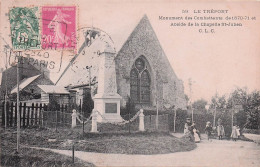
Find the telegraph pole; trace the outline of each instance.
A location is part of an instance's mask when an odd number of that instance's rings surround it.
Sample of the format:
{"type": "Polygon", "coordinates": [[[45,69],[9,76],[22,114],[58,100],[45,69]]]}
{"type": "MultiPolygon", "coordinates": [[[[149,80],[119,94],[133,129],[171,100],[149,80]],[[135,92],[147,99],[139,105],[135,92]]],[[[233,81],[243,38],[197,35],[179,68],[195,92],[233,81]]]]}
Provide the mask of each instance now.
{"type": "Polygon", "coordinates": [[[216,125],[215,121],[216,123],[216,105],[218,104],[215,104],[214,109],[214,114],[213,127],[217,127],[214,125],[216,125]]]}
{"type": "Polygon", "coordinates": [[[231,101],[231,105],[232,117],[232,121],[231,130],[233,127],[234,117],[233,104],[234,103],[233,100],[233,96],[231,96],[232,100],[231,101]]]}
{"type": "Polygon", "coordinates": [[[7,86],[7,58],[8,60],[7,55],[7,49],[6,51],[6,57],[5,70],[6,68],[5,77],[5,98],[4,102],[5,100],[4,106],[5,120],[5,131],[7,127],[7,91],[8,93],[7,86]]]}
{"type": "Polygon", "coordinates": [[[193,120],[193,113],[192,100],[192,80],[193,79],[189,78],[189,82],[190,94],[190,103],[192,115],[192,122],[193,120]]]}
{"type": "MultiPolygon", "coordinates": [[[[20,149],[19,145],[20,143],[20,117],[19,102],[19,66],[20,56],[19,54],[18,58],[17,67],[17,153],[19,153],[20,149]]],[[[20,51],[19,53],[20,54],[20,51]]]]}

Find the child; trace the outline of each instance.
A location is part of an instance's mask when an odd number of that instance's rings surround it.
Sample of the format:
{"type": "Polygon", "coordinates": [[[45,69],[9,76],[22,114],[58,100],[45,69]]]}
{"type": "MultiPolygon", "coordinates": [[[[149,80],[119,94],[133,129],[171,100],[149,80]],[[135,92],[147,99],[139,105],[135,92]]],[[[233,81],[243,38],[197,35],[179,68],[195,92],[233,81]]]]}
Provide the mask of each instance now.
{"type": "Polygon", "coordinates": [[[200,142],[200,138],[198,134],[198,132],[194,127],[193,132],[194,140],[196,143],[200,142]]]}
{"type": "Polygon", "coordinates": [[[201,132],[197,129],[196,124],[196,123],[197,122],[193,121],[192,128],[193,133],[194,133],[196,132],[198,136],[200,137],[198,138],[201,138],[200,133],[201,132]],[[195,132],[194,132],[194,131],[195,131],[195,132]]]}
{"type": "Polygon", "coordinates": [[[237,130],[236,126],[233,126],[232,129],[231,137],[233,141],[236,141],[238,137],[237,130]]]}
{"type": "Polygon", "coordinates": [[[239,126],[236,126],[236,129],[237,133],[239,139],[240,136],[240,130],[239,126]]]}
{"type": "Polygon", "coordinates": [[[219,139],[220,140],[222,140],[222,137],[225,136],[225,133],[223,125],[219,124],[217,127],[217,131],[219,139]]]}
{"type": "Polygon", "coordinates": [[[186,122],[184,128],[184,134],[190,134],[192,130],[192,126],[191,119],[190,118],[186,118],[186,122]]]}
{"type": "Polygon", "coordinates": [[[207,135],[208,140],[210,140],[210,138],[212,130],[211,123],[208,121],[206,125],[205,132],[207,135]]]}

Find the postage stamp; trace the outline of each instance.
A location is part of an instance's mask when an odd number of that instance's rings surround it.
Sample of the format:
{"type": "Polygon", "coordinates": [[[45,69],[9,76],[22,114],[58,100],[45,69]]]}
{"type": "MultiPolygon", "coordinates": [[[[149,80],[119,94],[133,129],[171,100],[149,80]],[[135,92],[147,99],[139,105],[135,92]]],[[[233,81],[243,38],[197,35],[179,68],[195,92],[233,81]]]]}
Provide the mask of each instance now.
{"type": "Polygon", "coordinates": [[[57,50],[61,49],[70,50],[75,50],[76,48],[76,6],[43,6],[42,9],[42,49],[53,49],[57,50]]]}
{"type": "Polygon", "coordinates": [[[9,12],[10,25],[11,29],[11,35],[12,45],[14,50],[32,50],[41,49],[40,38],[39,17],[39,8],[37,7],[31,7],[33,8],[25,7],[14,7],[16,8],[11,8],[9,12]]]}

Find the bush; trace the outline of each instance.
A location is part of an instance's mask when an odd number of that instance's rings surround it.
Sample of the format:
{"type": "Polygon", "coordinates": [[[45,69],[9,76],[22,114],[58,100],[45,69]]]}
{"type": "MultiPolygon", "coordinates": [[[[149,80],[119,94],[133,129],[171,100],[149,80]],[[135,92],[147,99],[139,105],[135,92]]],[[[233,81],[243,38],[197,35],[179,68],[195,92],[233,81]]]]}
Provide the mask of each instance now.
{"type": "Polygon", "coordinates": [[[91,96],[91,93],[86,91],[85,95],[83,97],[82,110],[85,117],[87,117],[91,114],[94,107],[94,102],[91,96]]]}
{"type": "MultiPolygon", "coordinates": [[[[184,131],[184,125],[186,121],[186,118],[190,117],[189,116],[188,112],[185,110],[177,109],[176,116],[176,123],[175,128],[176,132],[178,132],[183,133],[184,131]]],[[[169,130],[172,131],[174,130],[174,113],[172,112],[170,112],[169,117],[169,130]]]]}
{"type": "Polygon", "coordinates": [[[60,106],[57,101],[53,98],[51,100],[50,98],[50,103],[48,105],[48,110],[53,111],[59,111],[60,107],[60,106]]]}
{"type": "Polygon", "coordinates": [[[260,134],[260,129],[244,129],[243,128],[242,133],[258,134],[260,134]]]}

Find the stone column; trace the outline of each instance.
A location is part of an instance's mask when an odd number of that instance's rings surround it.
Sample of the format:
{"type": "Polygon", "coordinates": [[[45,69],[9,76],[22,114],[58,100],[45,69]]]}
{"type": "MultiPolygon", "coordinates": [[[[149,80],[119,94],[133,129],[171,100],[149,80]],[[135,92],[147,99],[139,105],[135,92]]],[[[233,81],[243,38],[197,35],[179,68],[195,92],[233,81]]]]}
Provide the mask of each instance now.
{"type": "Polygon", "coordinates": [[[144,126],[144,118],[143,109],[140,109],[139,120],[139,131],[145,131],[144,126]]]}
{"type": "Polygon", "coordinates": [[[115,50],[110,46],[108,44],[100,54],[99,57],[99,65],[98,84],[98,88],[97,93],[94,97],[94,106],[95,110],[99,111],[100,115],[97,116],[97,121],[99,122],[103,122],[107,121],[112,122],[122,122],[123,120],[121,116],[120,115],[120,103],[121,97],[117,92],[116,74],[115,63],[115,57],[116,53],[115,50]]]}
{"type": "Polygon", "coordinates": [[[73,108],[72,113],[73,111],[72,116],[72,127],[71,125],[72,128],[76,127],[76,123],[77,115],[75,108],[74,110],[73,108]]]}
{"type": "Polygon", "coordinates": [[[97,129],[97,115],[98,117],[97,113],[98,114],[96,110],[93,110],[92,117],[92,125],[91,132],[97,133],[98,132],[97,129]]]}

